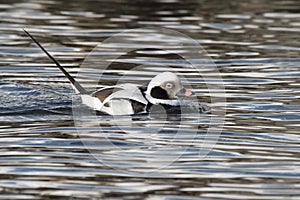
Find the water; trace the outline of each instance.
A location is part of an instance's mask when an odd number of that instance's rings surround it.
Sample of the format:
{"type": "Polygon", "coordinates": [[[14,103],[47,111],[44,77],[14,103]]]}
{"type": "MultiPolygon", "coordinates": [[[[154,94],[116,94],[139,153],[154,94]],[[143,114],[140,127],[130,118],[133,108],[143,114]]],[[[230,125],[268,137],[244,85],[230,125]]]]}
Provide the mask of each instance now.
{"type": "MultiPolygon", "coordinates": [[[[2,44],[0,48],[0,143],[1,148],[0,187],[0,199],[185,199],[300,199],[300,151],[299,122],[300,117],[299,46],[299,1],[229,1],[178,1],[174,0],[148,2],[140,1],[45,1],[15,1],[1,1],[0,38],[2,44]],[[111,85],[120,80],[121,76],[130,71],[122,81],[145,82],[159,71],[174,70],[186,78],[185,83],[192,87],[200,101],[221,109],[226,105],[225,124],[213,113],[200,115],[193,113],[171,116],[162,114],[116,117],[97,115],[81,106],[66,79],[62,74],[24,34],[21,28],[26,28],[75,76],[79,70],[79,66],[98,43],[122,31],[146,26],[162,27],[178,31],[201,43],[215,63],[222,78],[222,83],[212,65],[200,69],[207,81],[186,68],[186,63],[162,50],[140,50],[130,57],[121,57],[116,65],[106,72],[100,82],[100,86],[111,85]],[[220,135],[206,134],[210,123],[217,128],[223,127],[220,135]],[[215,86],[225,85],[226,101],[219,87],[209,90],[208,84],[215,86]],[[213,97],[219,102],[211,102],[213,97]]],[[[118,42],[99,48],[99,58],[117,55],[123,47],[134,49],[133,45],[156,41],[160,42],[158,49],[171,48],[168,42],[185,41],[181,38],[174,39],[161,33],[143,38],[133,37],[130,44],[118,42]]],[[[96,87],[97,73],[103,73],[97,66],[88,66],[81,69],[76,78],[89,88],[96,87]]],[[[174,50],[178,53],[188,53],[192,50],[178,45],[174,50]]],[[[196,58],[191,61],[198,65],[202,60],[196,58]]],[[[131,38],[132,34],[125,34],[125,38],[131,38]]]]}

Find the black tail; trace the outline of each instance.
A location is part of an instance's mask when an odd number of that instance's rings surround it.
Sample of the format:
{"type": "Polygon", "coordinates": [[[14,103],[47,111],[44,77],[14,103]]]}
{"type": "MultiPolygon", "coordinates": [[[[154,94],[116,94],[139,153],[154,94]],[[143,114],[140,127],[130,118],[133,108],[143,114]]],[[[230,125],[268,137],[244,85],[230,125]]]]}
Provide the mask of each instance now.
{"type": "Polygon", "coordinates": [[[23,29],[26,34],[35,42],[48,57],[49,59],[53,61],[56,65],[64,74],[69,80],[74,87],[78,90],[79,93],[83,94],[87,93],[85,89],[77,82],[76,81],[60,64],[44,47],[28,32],[24,29],[23,29]]]}

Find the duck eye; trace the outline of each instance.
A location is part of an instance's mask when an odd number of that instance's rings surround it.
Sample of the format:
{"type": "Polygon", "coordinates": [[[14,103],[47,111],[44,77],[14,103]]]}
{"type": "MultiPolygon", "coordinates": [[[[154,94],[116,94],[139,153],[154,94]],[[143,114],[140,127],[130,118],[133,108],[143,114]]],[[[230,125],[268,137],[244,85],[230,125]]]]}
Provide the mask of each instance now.
{"type": "Polygon", "coordinates": [[[172,88],[173,86],[173,84],[171,83],[166,83],[166,88],[172,88]]]}

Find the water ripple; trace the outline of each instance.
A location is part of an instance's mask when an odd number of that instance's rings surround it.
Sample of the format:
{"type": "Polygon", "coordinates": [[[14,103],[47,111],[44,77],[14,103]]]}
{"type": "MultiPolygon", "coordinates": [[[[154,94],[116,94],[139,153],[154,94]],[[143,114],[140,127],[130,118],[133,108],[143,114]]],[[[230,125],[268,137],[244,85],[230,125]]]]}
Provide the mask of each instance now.
{"type": "Polygon", "coordinates": [[[97,1],[71,1],[65,2],[54,0],[49,1],[25,2],[16,0],[10,3],[1,2],[0,42],[0,139],[1,152],[0,161],[0,199],[121,199],[253,199],[299,199],[300,155],[299,119],[300,76],[299,69],[299,18],[297,1],[266,0],[250,4],[245,2],[189,1],[166,0],[149,2],[97,1]],[[158,114],[118,117],[107,116],[100,113],[94,116],[79,116],[80,122],[72,113],[75,109],[89,111],[81,104],[64,76],[29,39],[23,32],[23,28],[31,32],[62,64],[81,83],[91,89],[98,87],[94,80],[99,80],[99,73],[107,72],[101,77],[100,86],[112,85],[128,72],[125,81],[147,81],[159,71],[174,71],[187,78],[183,83],[191,86],[200,102],[210,104],[217,111],[226,105],[225,122],[212,113],[199,115],[194,113],[164,117],[158,114]],[[124,40],[101,46],[97,56],[122,56],[114,60],[118,65],[106,71],[98,68],[99,63],[80,69],[80,65],[94,47],[115,34],[141,26],[161,27],[170,28],[185,34],[199,42],[214,60],[215,65],[199,57],[188,62],[173,56],[180,53],[186,55],[192,51],[190,40],[151,31],[143,32],[144,37],[138,37],[142,32],[123,33],[124,40]],[[212,97],[224,97],[220,90],[207,87],[208,83],[215,86],[223,84],[226,90],[226,102],[210,103],[212,97]],[[222,125],[223,129],[217,139],[214,134],[206,134],[209,127],[222,125]],[[132,56],[122,57],[124,49],[137,49],[132,56]],[[191,65],[202,66],[197,73],[191,65]],[[135,70],[135,66],[144,66],[143,71],[135,70]]]}

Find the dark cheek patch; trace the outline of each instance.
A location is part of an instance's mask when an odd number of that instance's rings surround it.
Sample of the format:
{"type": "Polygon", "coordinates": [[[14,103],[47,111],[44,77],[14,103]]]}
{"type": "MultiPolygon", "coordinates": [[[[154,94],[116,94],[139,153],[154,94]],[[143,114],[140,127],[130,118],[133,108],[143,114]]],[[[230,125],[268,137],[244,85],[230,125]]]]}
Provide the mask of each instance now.
{"type": "Polygon", "coordinates": [[[170,99],[166,91],[160,87],[158,86],[154,87],[151,89],[150,95],[154,98],[161,99],[170,99]]]}

